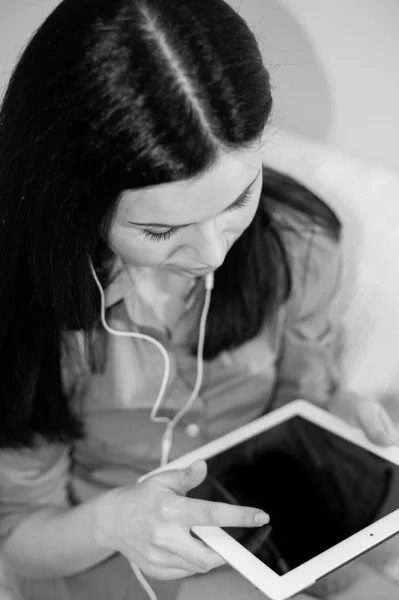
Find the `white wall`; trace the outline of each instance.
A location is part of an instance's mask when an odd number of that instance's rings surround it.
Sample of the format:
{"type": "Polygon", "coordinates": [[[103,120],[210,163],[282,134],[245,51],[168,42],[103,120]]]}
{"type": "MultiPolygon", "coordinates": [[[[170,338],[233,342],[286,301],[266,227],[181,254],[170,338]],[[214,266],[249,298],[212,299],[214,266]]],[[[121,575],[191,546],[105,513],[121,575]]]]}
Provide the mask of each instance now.
{"type": "MultiPolygon", "coordinates": [[[[254,27],[271,71],[275,88],[275,121],[284,128],[317,140],[325,140],[332,145],[378,164],[399,170],[399,0],[229,0],[254,27]]],[[[20,47],[40,22],[58,2],[58,0],[0,0],[0,86],[4,86],[11,66],[20,47]]]]}
{"type": "Polygon", "coordinates": [[[3,88],[7,81],[7,77],[12,66],[16,56],[24,43],[30,37],[34,30],[51,10],[54,7],[58,4],[58,0],[0,0],[0,88],[3,88]]]}
{"type": "Polygon", "coordinates": [[[324,139],[334,146],[381,165],[399,170],[399,0],[229,0],[254,27],[262,46],[266,62],[273,62],[272,71],[274,81],[277,113],[276,118],[286,128],[314,139],[324,139]]]}

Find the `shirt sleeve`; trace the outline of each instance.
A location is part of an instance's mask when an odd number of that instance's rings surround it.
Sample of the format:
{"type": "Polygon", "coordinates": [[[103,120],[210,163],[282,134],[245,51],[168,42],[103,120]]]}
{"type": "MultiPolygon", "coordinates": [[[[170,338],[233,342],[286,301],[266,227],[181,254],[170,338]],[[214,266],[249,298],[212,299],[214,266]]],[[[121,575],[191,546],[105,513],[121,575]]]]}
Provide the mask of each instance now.
{"type": "Polygon", "coordinates": [[[276,408],[296,399],[305,399],[320,405],[326,405],[332,394],[337,391],[340,378],[340,359],[342,348],[342,330],[340,324],[340,317],[343,307],[340,291],[341,257],[339,244],[319,231],[311,233],[306,244],[293,244],[292,292],[284,311],[280,346],[276,372],[276,381],[271,408],[276,408]]]}
{"type": "MultiPolygon", "coordinates": [[[[8,535],[15,526],[29,513],[44,507],[67,507],[71,506],[69,490],[71,462],[71,448],[68,444],[50,443],[38,434],[33,448],[7,449],[0,450],[0,539],[8,535]]],[[[83,387],[87,371],[82,358],[84,354],[84,338],[80,332],[70,332],[63,337],[61,368],[61,374],[64,391],[72,403],[76,401],[83,387]]]]}
{"type": "Polygon", "coordinates": [[[49,444],[40,438],[33,449],[10,450],[10,449],[0,451],[0,537],[4,538],[26,515],[35,510],[48,506],[67,507],[69,504],[67,488],[70,463],[69,448],[61,444],[49,444]]]}

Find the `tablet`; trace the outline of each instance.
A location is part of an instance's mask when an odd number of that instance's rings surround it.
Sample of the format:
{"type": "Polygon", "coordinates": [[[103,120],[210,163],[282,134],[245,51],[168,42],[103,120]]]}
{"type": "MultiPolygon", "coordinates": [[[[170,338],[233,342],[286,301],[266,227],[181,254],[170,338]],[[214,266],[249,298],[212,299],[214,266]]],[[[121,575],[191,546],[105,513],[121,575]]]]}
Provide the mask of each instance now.
{"type": "Polygon", "coordinates": [[[367,440],[363,433],[326,411],[303,400],[297,400],[183,456],[151,474],[167,469],[183,468],[200,458],[207,460],[208,474],[205,482],[188,494],[193,497],[242,505],[258,507],[270,515],[270,524],[258,529],[221,528],[198,526],[192,529],[193,534],[219,554],[235,569],[263,593],[273,600],[284,600],[313,584],[322,577],[399,532],[399,448],[379,448],[367,440]]]}

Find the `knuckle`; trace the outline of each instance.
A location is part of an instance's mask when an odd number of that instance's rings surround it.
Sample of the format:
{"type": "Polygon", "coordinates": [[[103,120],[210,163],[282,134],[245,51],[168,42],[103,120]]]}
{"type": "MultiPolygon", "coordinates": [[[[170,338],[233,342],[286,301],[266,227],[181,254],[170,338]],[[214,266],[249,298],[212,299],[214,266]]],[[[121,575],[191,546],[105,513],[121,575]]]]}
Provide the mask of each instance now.
{"type": "Polygon", "coordinates": [[[200,563],[201,571],[205,573],[210,571],[212,567],[211,562],[209,559],[205,558],[203,558],[200,563]]]}
{"type": "Polygon", "coordinates": [[[204,510],[204,515],[206,522],[212,523],[216,523],[218,522],[219,512],[217,506],[210,503],[208,504],[207,504],[204,510]]]}
{"type": "Polygon", "coordinates": [[[164,579],[163,574],[163,570],[153,565],[149,565],[146,569],[146,574],[152,578],[157,580],[161,580],[164,579]]]}
{"type": "Polygon", "coordinates": [[[149,564],[154,568],[158,567],[158,555],[156,551],[153,547],[151,547],[147,549],[147,557],[146,557],[149,564]]]}
{"type": "Polygon", "coordinates": [[[204,571],[204,572],[208,572],[223,563],[223,561],[220,556],[212,551],[211,552],[207,552],[202,559],[202,567],[204,571]]]}
{"type": "Polygon", "coordinates": [[[163,503],[159,505],[158,510],[159,518],[162,520],[167,520],[169,513],[169,508],[167,504],[168,503],[163,503]]]}
{"type": "Polygon", "coordinates": [[[188,469],[184,469],[179,472],[180,482],[181,486],[184,488],[185,488],[189,485],[191,472],[190,468],[186,468],[188,469]]]}
{"type": "Polygon", "coordinates": [[[152,544],[155,546],[161,546],[162,544],[163,537],[161,528],[157,527],[159,528],[155,528],[152,534],[152,544]]]}
{"type": "Polygon", "coordinates": [[[254,515],[252,510],[243,510],[239,512],[238,511],[236,517],[236,521],[241,522],[243,526],[250,525],[254,524],[254,515]]]}
{"type": "Polygon", "coordinates": [[[167,548],[169,546],[170,536],[165,532],[164,528],[156,528],[158,529],[154,532],[153,539],[153,544],[157,547],[161,549],[167,548]]]}
{"type": "Polygon", "coordinates": [[[146,536],[148,541],[148,544],[151,545],[155,539],[157,534],[158,528],[158,524],[155,522],[149,522],[147,526],[146,536]]]}
{"type": "Polygon", "coordinates": [[[173,518],[174,514],[174,508],[173,503],[170,499],[168,500],[164,499],[159,505],[158,511],[160,519],[163,521],[168,521],[173,518]]]}

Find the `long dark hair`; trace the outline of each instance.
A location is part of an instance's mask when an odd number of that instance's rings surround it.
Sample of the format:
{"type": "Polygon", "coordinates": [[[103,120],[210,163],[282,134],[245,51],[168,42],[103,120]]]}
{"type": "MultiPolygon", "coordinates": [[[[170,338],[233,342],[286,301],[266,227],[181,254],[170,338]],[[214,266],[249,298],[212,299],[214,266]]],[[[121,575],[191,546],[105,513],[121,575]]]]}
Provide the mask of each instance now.
{"type": "MultiPolygon", "coordinates": [[[[269,118],[272,102],[269,78],[254,38],[244,21],[221,0],[64,0],[41,26],[24,51],[12,75],[0,113],[0,361],[2,372],[0,383],[0,446],[22,447],[32,445],[37,433],[52,441],[69,441],[83,434],[82,426],[63,390],[60,372],[63,332],[83,329],[88,340],[99,316],[99,297],[88,266],[91,258],[105,283],[109,252],[103,240],[122,191],[190,178],[210,168],[221,150],[241,149],[259,139],[269,118]]],[[[254,336],[276,300],[277,283],[282,277],[289,288],[289,264],[279,235],[266,210],[259,210],[251,226],[234,246],[217,275],[208,328],[206,355],[207,359],[254,336]]],[[[305,192],[295,208],[330,227],[332,215],[318,202],[309,203],[305,192]]],[[[289,181],[271,171],[265,181],[263,196],[277,196],[289,181]]],[[[276,200],[289,205],[291,196],[283,194],[276,200]]]]}

